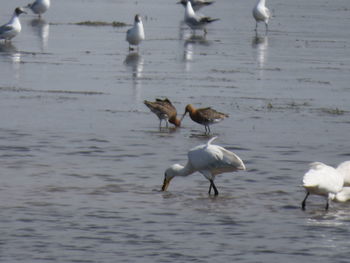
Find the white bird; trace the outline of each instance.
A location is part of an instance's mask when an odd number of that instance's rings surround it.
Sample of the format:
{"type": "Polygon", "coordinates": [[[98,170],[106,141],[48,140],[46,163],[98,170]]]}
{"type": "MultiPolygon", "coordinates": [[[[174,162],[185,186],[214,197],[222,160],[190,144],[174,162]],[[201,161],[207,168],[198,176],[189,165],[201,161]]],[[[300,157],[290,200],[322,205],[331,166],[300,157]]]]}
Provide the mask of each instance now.
{"type": "Polygon", "coordinates": [[[259,22],[263,22],[265,23],[266,31],[267,33],[268,29],[268,23],[269,19],[271,16],[270,10],[266,7],[265,0],[258,0],[252,11],[253,17],[255,18],[256,22],[255,32],[256,31],[257,31],[258,24],[259,22]]]}
{"type": "Polygon", "coordinates": [[[44,13],[49,9],[50,5],[50,0],[35,0],[34,2],[27,5],[26,7],[31,9],[33,13],[38,14],[40,18],[42,16],[40,15],[44,13]]]}
{"type": "MultiPolygon", "coordinates": [[[[192,8],[196,11],[197,11],[201,8],[207,6],[208,6],[214,3],[214,1],[208,0],[189,0],[191,2],[192,8]]],[[[187,1],[187,0],[182,0],[178,2],[178,4],[182,4],[185,8],[186,7],[187,1]]]]}
{"type": "Polygon", "coordinates": [[[141,18],[141,16],[137,14],[134,19],[134,24],[132,28],[128,29],[126,35],[126,39],[129,43],[129,50],[133,50],[130,45],[134,45],[138,46],[139,45],[141,41],[145,39],[145,35],[143,25],[141,18]]]}
{"type": "Polygon", "coordinates": [[[187,25],[194,31],[198,29],[203,29],[205,34],[207,33],[206,29],[206,25],[212,22],[219,20],[220,19],[215,19],[205,16],[201,16],[196,14],[193,9],[192,6],[191,2],[189,0],[185,0],[187,1],[185,11],[184,20],[187,25]]]}
{"type": "Polygon", "coordinates": [[[335,195],[334,199],[333,200],[333,201],[340,202],[346,202],[350,200],[350,187],[343,187],[343,189],[335,195]]]}
{"type": "Polygon", "coordinates": [[[171,180],[176,176],[187,176],[197,171],[201,173],[205,177],[209,180],[210,184],[209,190],[209,194],[211,193],[211,189],[214,188],[214,194],[218,196],[218,191],[214,183],[215,176],[219,174],[227,172],[231,172],[241,170],[246,170],[245,166],[242,160],[235,154],[218,145],[213,145],[210,143],[218,137],[212,137],[206,144],[197,146],[191,149],[188,153],[188,160],[187,165],[183,166],[179,164],[175,164],[169,167],[165,172],[164,183],[163,181],[162,191],[166,191],[169,185],[171,180]]]}
{"type": "Polygon", "coordinates": [[[9,22],[5,24],[0,27],[0,39],[4,39],[5,41],[10,40],[18,34],[21,30],[21,24],[19,19],[19,15],[23,13],[27,13],[22,9],[23,8],[17,7],[14,12],[12,17],[9,22]]]}
{"type": "Polygon", "coordinates": [[[306,201],[309,195],[312,194],[324,196],[327,198],[326,206],[325,209],[328,210],[329,204],[329,200],[333,200],[338,193],[343,189],[344,179],[342,174],[336,169],[320,162],[315,162],[310,164],[310,168],[308,172],[306,172],[303,178],[303,186],[306,190],[306,195],[302,203],[302,209],[305,210],[306,201]]]}
{"type": "Polygon", "coordinates": [[[344,186],[350,186],[350,161],[347,161],[340,163],[336,169],[343,175],[344,179],[344,186]]]}

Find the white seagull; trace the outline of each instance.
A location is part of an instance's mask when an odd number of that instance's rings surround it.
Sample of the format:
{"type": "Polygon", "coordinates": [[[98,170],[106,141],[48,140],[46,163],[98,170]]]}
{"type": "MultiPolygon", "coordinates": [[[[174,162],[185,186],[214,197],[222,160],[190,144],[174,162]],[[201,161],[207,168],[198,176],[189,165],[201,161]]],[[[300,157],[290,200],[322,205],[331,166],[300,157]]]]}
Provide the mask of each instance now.
{"type": "Polygon", "coordinates": [[[19,19],[19,15],[23,13],[27,13],[22,9],[23,8],[17,7],[14,12],[12,17],[9,22],[5,24],[0,27],[0,39],[4,39],[5,41],[10,40],[18,34],[21,30],[21,24],[19,19]]]}
{"type": "Polygon", "coordinates": [[[305,210],[306,201],[309,195],[312,194],[324,196],[327,198],[326,206],[325,209],[328,210],[329,204],[329,200],[334,200],[338,193],[342,191],[344,182],[344,178],[342,174],[336,169],[323,163],[319,162],[315,162],[310,164],[310,168],[308,172],[306,172],[303,178],[303,186],[306,190],[306,195],[302,203],[302,209],[305,210]]]}
{"type": "Polygon", "coordinates": [[[184,19],[185,23],[194,31],[198,29],[203,29],[205,34],[207,33],[206,29],[206,25],[212,22],[219,20],[220,19],[215,19],[205,16],[201,16],[196,14],[193,9],[192,6],[191,2],[188,0],[184,0],[187,2],[186,5],[184,19]]]}
{"type": "MultiPolygon", "coordinates": [[[[214,1],[208,0],[189,0],[191,2],[192,8],[196,11],[197,11],[201,8],[207,6],[208,6],[214,3],[214,1]]],[[[187,1],[187,0],[182,0],[178,2],[178,4],[182,4],[185,8],[186,7],[187,1]]]]}
{"type": "Polygon", "coordinates": [[[129,43],[129,50],[134,50],[131,48],[131,44],[132,45],[138,46],[143,39],[144,41],[145,37],[143,25],[141,18],[141,16],[137,14],[134,19],[134,24],[132,28],[128,29],[126,35],[126,39],[129,43]]]}
{"type": "Polygon", "coordinates": [[[38,14],[40,18],[42,16],[40,15],[44,13],[49,9],[50,5],[50,0],[37,0],[32,3],[28,4],[26,7],[31,9],[33,13],[38,14]]]}
{"type": "Polygon", "coordinates": [[[266,31],[267,33],[268,29],[268,23],[269,19],[271,16],[270,10],[266,7],[265,2],[267,1],[263,0],[258,0],[257,4],[254,7],[252,11],[253,17],[255,18],[256,22],[255,32],[256,31],[257,31],[258,24],[259,22],[263,22],[265,23],[266,31]]]}
{"type": "Polygon", "coordinates": [[[210,183],[209,192],[210,195],[212,187],[215,195],[218,195],[218,191],[214,183],[215,176],[219,174],[227,172],[231,172],[241,170],[246,170],[245,166],[242,160],[235,154],[218,145],[213,145],[210,143],[218,137],[212,137],[206,144],[197,146],[191,149],[188,153],[188,160],[187,165],[183,166],[179,164],[175,164],[169,167],[165,172],[164,183],[163,181],[162,191],[166,191],[168,187],[171,180],[176,176],[187,176],[197,171],[201,173],[205,177],[209,180],[210,183]]]}

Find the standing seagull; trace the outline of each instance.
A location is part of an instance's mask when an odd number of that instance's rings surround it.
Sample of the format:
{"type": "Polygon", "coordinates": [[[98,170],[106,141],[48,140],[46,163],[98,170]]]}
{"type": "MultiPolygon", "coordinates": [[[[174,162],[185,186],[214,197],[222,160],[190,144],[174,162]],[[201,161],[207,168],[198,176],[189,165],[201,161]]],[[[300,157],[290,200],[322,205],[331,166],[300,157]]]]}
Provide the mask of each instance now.
{"type": "Polygon", "coordinates": [[[134,49],[130,46],[133,45],[134,45],[138,46],[141,41],[145,39],[145,37],[143,25],[141,18],[141,16],[137,14],[134,19],[134,24],[132,28],[128,29],[126,35],[126,39],[129,43],[129,50],[133,50],[134,49]]]}
{"type": "Polygon", "coordinates": [[[258,0],[257,4],[254,7],[252,11],[253,17],[254,17],[256,21],[256,25],[255,30],[256,32],[258,27],[258,22],[265,22],[266,32],[268,31],[268,23],[269,19],[271,16],[270,10],[265,6],[265,0],[258,0]]]}
{"type": "Polygon", "coordinates": [[[203,29],[205,34],[207,33],[206,26],[208,24],[215,21],[219,20],[220,19],[215,19],[205,16],[200,16],[195,13],[192,7],[192,5],[190,1],[188,0],[184,0],[187,1],[185,11],[184,20],[187,25],[194,31],[197,29],[203,29]]]}
{"type": "Polygon", "coordinates": [[[0,39],[4,39],[5,41],[9,40],[9,41],[19,33],[20,33],[21,29],[21,24],[19,19],[19,15],[23,13],[27,13],[22,9],[23,8],[17,7],[14,12],[12,17],[9,22],[5,24],[0,27],[0,39]]]}
{"type": "Polygon", "coordinates": [[[190,117],[193,121],[203,125],[205,126],[205,133],[210,133],[210,125],[217,123],[223,120],[228,117],[229,117],[229,115],[224,113],[219,112],[209,107],[205,108],[196,109],[193,105],[189,104],[185,107],[185,112],[182,117],[181,120],[185,117],[186,113],[189,112],[190,117]]]}
{"type": "Polygon", "coordinates": [[[344,182],[344,178],[341,172],[332,167],[320,162],[315,162],[310,164],[310,168],[308,172],[304,175],[303,180],[303,186],[306,190],[306,195],[302,203],[302,209],[305,210],[306,201],[309,195],[312,194],[324,196],[327,198],[325,209],[328,210],[329,205],[329,201],[334,199],[338,193],[342,191],[344,182]]]}
{"type": "Polygon", "coordinates": [[[218,191],[214,183],[215,177],[216,175],[227,172],[232,172],[240,170],[246,170],[245,166],[242,160],[235,154],[218,145],[213,145],[210,143],[218,137],[213,137],[206,144],[197,146],[191,149],[188,153],[188,159],[187,164],[183,166],[179,164],[175,164],[169,167],[165,172],[164,183],[163,181],[162,191],[166,191],[169,185],[171,180],[176,176],[187,176],[197,171],[201,173],[205,177],[210,181],[209,193],[210,195],[212,187],[216,196],[218,195],[218,191]]]}
{"type": "Polygon", "coordinates": [[[181,122],[177,117],[177,111],[175,107],[172,104],[169,99],[163,99],[165,100],[158,99],[157,98],[155,102],[152,102],[145,100],[144,103],[152,112],[156,114],[160,121],[159,126],[160,129],[161,127],[162,120],[166,120],[166,126],[168,129],[168,122],[172,123],[173,124],[177,127],[181,126],[181,122]]]}
{"type": "MultiPolygon", "coordinates": [[[[208,6],[214,3],[214,1],[208,0],[190,0],[192,7],[195,11],[197,11],[201,8],[207,6],[208,6]]],[[[188,0],[182,0],[178,2],[178,4],[182,4],[185,8],[186,7],[187,1],[188,0]]]]}
{"type": "Polygon", "coordinates": [[[37,0],[32,3],[27,5],[26,7],[31,9],[33,13],[38,14],[39,18],[42,16],[40,15],[44,13],[49,9],[50,5],[50,0],[37,0]]]}

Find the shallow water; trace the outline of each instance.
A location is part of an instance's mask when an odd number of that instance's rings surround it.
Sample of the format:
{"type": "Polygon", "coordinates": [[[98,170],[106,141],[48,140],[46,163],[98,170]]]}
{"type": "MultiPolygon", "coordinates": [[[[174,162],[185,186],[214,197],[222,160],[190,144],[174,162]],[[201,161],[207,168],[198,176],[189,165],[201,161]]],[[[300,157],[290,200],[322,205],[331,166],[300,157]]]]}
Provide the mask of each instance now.
{"type": "MultiPolygon", "coordinates": [[[[332,203],[329,212],[323,212],[325,201],[320,197],[310,197],[306,211],[300,211],[300,203],[304,196],[301,179],[310,162],[317,160],[335,165],[350,158],[348,143],[349,115],[349,17],[350,3],[346,1],[268,1],[274,14],[268,35],[264,36],[264,25],[259,25],[259,35],[255,36],[251,9],[255,1],[240,1],[221,0],[200,12],[222,19],[209,26],[207,37],[191,37],[191,32],[182,24],[183,8],[174,1],[148,0],[137,1],[83,0],[54,0],[48,13],[39,21],[31,14],[21,17],[23,32],[9,44],[0,43],[0,168],[0,261],[6,262],[282,262],[309,261],[328,262],[348,262],[350,205],[332,203]],[[246,162],[247,172],[220,175],[215,182],[221,195],[216,198],[207,195],[208,182],[199,174],[173,180],[167,192],[160,192],[164,170],[172,163],[185,163],[187,149],[207,141],[208,137],[203,135],[204,128],[185,118],[181,129],[159,130],[157,118],[142,104],[144,99],[152,100],[159,96],[169,96],[181,115],[188,102],[198,107],[210,106],[230,114],[230,118],[212,127],[213,135],[219,136],[215,142],[235,152],[246,162]],[[126,28],[78,26],[72,23],[90,20],[107,22],[118,21],[131,24],[135,13],[143,15],[147,40],[142,43],[138,54],[128,52],[125,34],[126,28]]],[[[7,21],[14,7],[12,1],[5,1],[0,11],[1,22],[7,21]]]]}

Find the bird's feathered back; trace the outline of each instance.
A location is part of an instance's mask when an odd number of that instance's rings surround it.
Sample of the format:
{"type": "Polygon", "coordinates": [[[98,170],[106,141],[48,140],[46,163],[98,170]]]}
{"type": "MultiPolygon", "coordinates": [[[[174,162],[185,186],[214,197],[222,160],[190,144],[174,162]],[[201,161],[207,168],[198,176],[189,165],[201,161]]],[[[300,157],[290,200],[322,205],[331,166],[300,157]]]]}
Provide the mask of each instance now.
{"type": "Polygon", "coordinates": [[[308,189],[312,189],[319,194],[337,193],[342,190],[343,184],[343,178],[337,170],[330,166],[324,164],[320,162],[315,162],[310,164],[310,170],[304,175],[303,180],[303,186],[308,189]]]}

